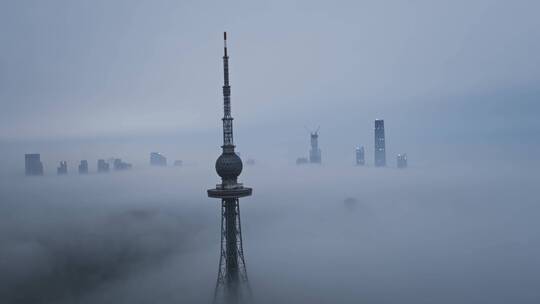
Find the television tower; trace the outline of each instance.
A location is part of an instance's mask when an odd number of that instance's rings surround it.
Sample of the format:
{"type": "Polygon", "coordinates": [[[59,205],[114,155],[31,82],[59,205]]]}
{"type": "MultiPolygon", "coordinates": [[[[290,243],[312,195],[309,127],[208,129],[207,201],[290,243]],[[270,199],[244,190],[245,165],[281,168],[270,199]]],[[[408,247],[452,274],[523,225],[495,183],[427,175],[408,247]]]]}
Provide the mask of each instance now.
{"type": "Polygon", "coordinates": [[[240,215],[239,198],[252,195],[252,189],[244,186],[236,181],[243,168],[241,159],[234,151],[235,147],[233,141],[233,128],[231,112],[229,77],[228,67],[227,40],[226,32],[224,32],[224,54],[223,59],[224,75],[223,96],[224,100],[223,137],[222,153],[218,158],[215,165],[216,171],[222,180],[221,184],[217,184],[215,188],[207,191],[209,197],[221,199],[221,245],[219,269],[214,296],[214,303],[220,302],[229,303],[240,303],[246,300],[250,300],[251,295],[244,258],[242,241],[240,215]]]}

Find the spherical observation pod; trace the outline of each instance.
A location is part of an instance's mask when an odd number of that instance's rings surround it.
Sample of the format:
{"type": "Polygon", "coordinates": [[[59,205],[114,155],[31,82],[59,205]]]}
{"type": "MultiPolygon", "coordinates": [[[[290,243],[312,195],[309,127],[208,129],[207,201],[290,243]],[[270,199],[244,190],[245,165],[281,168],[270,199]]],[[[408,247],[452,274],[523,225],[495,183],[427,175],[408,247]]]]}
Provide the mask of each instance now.
{"type": "Polygon", "coordinates": [[[236,153],[232,152],[230,153],[224,153],[220,155],[216,161],[215,167],[218,175],[225,181],[236,181],[237,177],[241,174],[243,167],[242,161],[236,153]]]}

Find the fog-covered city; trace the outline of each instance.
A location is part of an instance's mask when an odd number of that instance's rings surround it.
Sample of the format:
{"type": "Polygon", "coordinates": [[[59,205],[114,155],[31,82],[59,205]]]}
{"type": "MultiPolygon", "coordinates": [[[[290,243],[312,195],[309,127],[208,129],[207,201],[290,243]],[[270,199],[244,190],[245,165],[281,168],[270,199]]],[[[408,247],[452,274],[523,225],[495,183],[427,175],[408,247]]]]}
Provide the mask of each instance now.
{"type": "Polygon", "coordinates": [[[240,198],[242,259],[229,262],[230,252],[226,250],[222,271],[242,274],[245,256],[246,279],[240,284],[251,291],[246,303],[539,303],[540,255],[538,172],[540,165],[540,103],[540,22],[536,15],[540,5],[533,1],[375,1],[221,2],[217,3],[158,1],[8,1],[0,3],[0,106],[0,303],[222,303],[213,293],[221,286],[233,286],[229,277],[219,280],[221,238],[230,235],[220,232],[229,193],[253,188],[252,196],[240,198]],[[227,31],[228,60],[235,148],[227,142],[227,86],[224,81],[223,31],[227,31]],[[239,155],[244,165],[236,184],[232,162],[215,163],[229,148],[239,155]],[[209,197],[208,188],[218,192],[209,197]]]}

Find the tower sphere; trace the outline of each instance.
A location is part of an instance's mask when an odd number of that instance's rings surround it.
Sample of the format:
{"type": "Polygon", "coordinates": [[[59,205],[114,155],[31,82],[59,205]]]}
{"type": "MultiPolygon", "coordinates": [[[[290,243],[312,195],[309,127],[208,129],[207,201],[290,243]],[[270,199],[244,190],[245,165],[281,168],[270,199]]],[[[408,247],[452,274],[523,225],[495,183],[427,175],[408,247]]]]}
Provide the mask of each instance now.
{"type": "Polygon", "coordinates": [[[223,179],[228,179],[226,180],[235,179],[242,173],[243,166],[242,162],[240,158],[236,153],[232,152],[226,153],[220,155],[216,161],[215,167],[217,174],[223,179]]]}

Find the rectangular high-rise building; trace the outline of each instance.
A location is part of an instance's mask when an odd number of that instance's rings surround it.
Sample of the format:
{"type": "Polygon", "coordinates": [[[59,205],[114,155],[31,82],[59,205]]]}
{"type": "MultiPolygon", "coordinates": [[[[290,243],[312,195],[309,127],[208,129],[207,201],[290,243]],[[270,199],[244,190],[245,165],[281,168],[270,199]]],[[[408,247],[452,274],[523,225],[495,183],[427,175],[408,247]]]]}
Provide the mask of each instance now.
{"type": "Polygon", "coordinates": [[[81,160],[79,166],[78,165],[78,170],[79,174],[87,174],[89,172],[88,169],[88,161],[86,160],[81,160]]]}
{"type": "Polygon", "coordinates": [[[109,172],[110,168],[109,162],[108,164],[104,159],[99,159],[97,165],[97,170],[100,174],[101,173],[109,172]]]}
{"type": "Polygon", "coordinates": [[[356,161],[356,165],[362,166],[365,165],[365,151],[363,146],[360,146],[356,148],[355,155],[356,161]]]}
{"type": "Polygon", "coordinates": [[[28,176],[39,175],[43,175],[43,166],[41,161],[40,160],[40,154],[34,153],[36,154],[25,154],[25,174],[28,176]]]}
{"type": "Polygon", "coordinates": [[[57,169],[57,174],[60,175],[66,175],[68,172],[67,166],[67,162],[65,161],[60,161],[59,166],[57,169]]]}
{"type": "Polygon", "coordinates": [[[120,159],[118,158],[116,159],[115,159],[113,163],[113,167],[115,171],[127,170],[132,168],[132,165],[129,163],[124,162],[120,159]]]}
{"type": "Polygon", "coordinates": [[[150,154],[150,165],[155,166],[166,166],[167,164],[167,158],[162,154],[157,152],[153,152],[151,153],[150,154]]]}
{"type": "Polygon", "coordinates": [[[309,162],[312,163],[321,164],[321,151],[318,145],[318,131],[317,131],[310,133],[310,142],[311,148],[309,152],[309,162]]]}
{"type": "Polygon", "coordinates": [[[397,167],[401,169],[406,168],[408,166],[407,161],[407,154],[403,153],[404,154],[398,154],[397,157],[397,167]]]}
{"type": "Polygon", "coordinates": [[[380,119],[376,119],[375,122],[374,136],[375,158],[375,167],[381,167],[386,166],[386,160],[385,141],[384,120],[380,119]]]}

